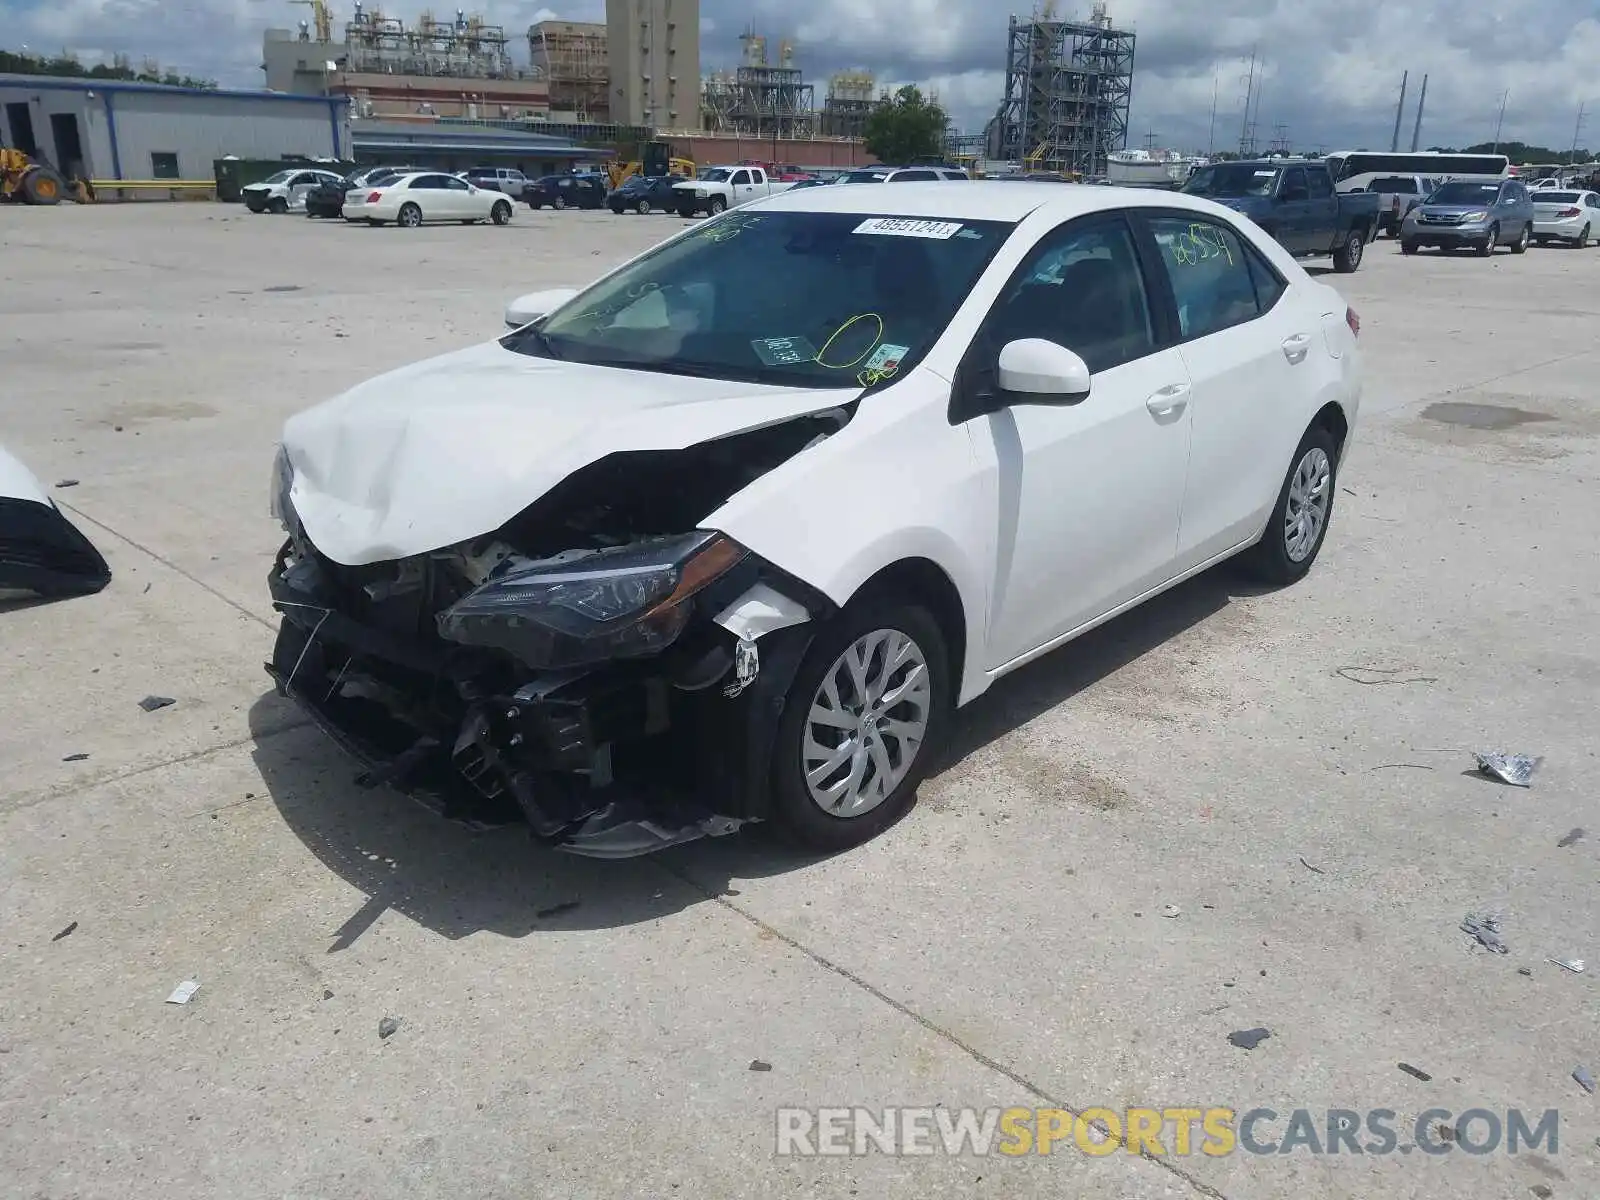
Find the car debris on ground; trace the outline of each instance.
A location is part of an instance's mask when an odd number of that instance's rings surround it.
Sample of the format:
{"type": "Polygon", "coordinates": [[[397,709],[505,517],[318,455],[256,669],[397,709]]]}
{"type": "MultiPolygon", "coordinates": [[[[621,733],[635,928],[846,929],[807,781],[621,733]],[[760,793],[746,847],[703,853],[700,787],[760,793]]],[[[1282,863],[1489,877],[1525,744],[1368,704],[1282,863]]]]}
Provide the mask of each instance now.
{"type": "Polygon", "coordinates": [[[1563,959],[1551,957],[1547,961],[1573,974],[1581,974],[1586,970],[1585,960],[1575,958],[1563,959]]]}
{"type": "Polygon", "coordinates": [[[379,1021],[378,1028],[378,1035],[381,1040],[386,1040],[399,1030],[404,1020],[386,1016],[379,1021]]]}
{"type": "Polygon", "coordinates": [[[75,920],[52,937],[52,942],[59,942],[72,934],[78,927],[79,923],[75,920]]]}
{"type": "Polygon", "coordinates": [[[177,985],[165,1000],[168,1004],[186,1005],[191,1001],[200,988],[200,983],[192,980],[186,980],[177,985]]]}
{"type": "Polygon", "coordinates": [[[150,695],[139,701],[139,706],[147,713],[153,712],[177,704],[174,698],[150,695]]]}
{"type": "Polygon", "coordinates": [[[1257,1028],[1230,1033],[1227,1040],[1236,1047],[1247,1050],[1253,1050],[1263,1041],[1271,1037],[1271,1033],[1267,1028],[1257,1027],[1257,1028]]]}
{"type": "Polygon", "coordinates": [[[1501,918],[1498,914],[1480,914],[1468,913],[1463,919],[1460,925],[1461,930],[1472,936],[1486,949],[1497,954],[1505,954],[1509,952],[1509,948],[1500,936],[1501,918]]]}
{"type": "Polygon", "coordinates": [[[1399,1070],[1423,1082],[1431,1082],[1433,1078],[1432,1075],[1406,1062],[1398,1062],[1397,1066],[1399,1070]]]}
{"type": "Polygon", "coordinates": [[[1530,787],[1532,777],[1541,760],[1536,757],[1519,754],[1508,754],[1500,752],[1476,752],[1479,771],[1486,776],[1516,787],[1530,787]]]}
{"type": "Polygon", "coordinates": [[[1592,1094],[1596,1091],[1596,1083],[1591,1073],[1586,1067],[1579,1065],[1572,1071],[1572,1077],[1587,1093],[1592,1094]]]}
{"type": "Polygon", "coordinates": [[[1585,838],[1587,832],[1581,827],[1577,827],[1561,838],[1557,843],[1558,848],[1567,848],[1577,843],[1585,838]]]}

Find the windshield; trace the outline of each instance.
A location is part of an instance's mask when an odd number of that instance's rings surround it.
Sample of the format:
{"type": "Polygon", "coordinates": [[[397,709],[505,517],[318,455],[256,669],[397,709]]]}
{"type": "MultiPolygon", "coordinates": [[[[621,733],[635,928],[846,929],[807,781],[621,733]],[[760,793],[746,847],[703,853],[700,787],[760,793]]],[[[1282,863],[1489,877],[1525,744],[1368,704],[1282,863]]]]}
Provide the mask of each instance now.
{"type": "Polygon", "coordinates": [[[866,387],[889,380],[912,366],[936,340],[1011,230],[1010,224],[807,212],[747,213],[735,210],[698,226],[589,288],[542,322],[502,338],[505,348],[528,355],[668,373],[804,387],[866,387]]]}
{"type": "Polygon", "coordinates": [[[285,170],[274,174],[261,181],[265,184],[280,184],[285,183],[293,176],[299,172],[296,170],[285,170]]]}
{"type": "Polygon", "coordinates": [[[1382,177],[1374,178],[1369,184],[1367,190],[1371,192],[1416,194],[1418,190],[1417,180],[1411,177],[1382,177]]]}
{"type": "Polygon", "coordinates": [[[1533,199],[1536,204],[1550,204],[1573,205],[1577,204],[1580,198],[1578,193],[1549,190],[1541,190],[1533,193],[1533,199]]]}
{"type": "Polygon", "coordinates": [[[1270,196],[1280,172],[1274,168],[1238,163],[1225,163],[1205,167],[1196,172],[1182,189],[1184,193],[1204,196],[1240,198],[1270,196]]]}
{"type": "Polygon", "coordinates": [[[849,184],[860,183],[883,183],[887,177],[885,173],[868,171],[855,171],[843,175],[838,182],[849,184]]]}
{"type": "Polygon", "coordinates": [[[1499,192],[1500,184],[1490,182],[1451,181],[1442,185],[1428,198],[1427,203],[1431,205],[1458,205],[1493,204],[1499,192]]]}

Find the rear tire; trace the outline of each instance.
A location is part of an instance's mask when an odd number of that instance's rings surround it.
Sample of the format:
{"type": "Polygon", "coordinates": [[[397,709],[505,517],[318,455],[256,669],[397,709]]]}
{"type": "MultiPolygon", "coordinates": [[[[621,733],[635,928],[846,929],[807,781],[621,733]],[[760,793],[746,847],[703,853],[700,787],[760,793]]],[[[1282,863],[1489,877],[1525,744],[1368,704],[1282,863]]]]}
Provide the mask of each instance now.
{"type": "MultiPolygon", "coordinates": [[[[937,748],[944,744],[952,703],[952,680],[945,638],[937,621],[925,607],[885,594],[855,601],[819,632],[793,681],[777,731],[770,769],[774,823],[788,841],[810,850],[830,852],[857,846],[880,834],[908,811],[937,748]],[[843,798],[862,797],[858,815],[836,815],[814,797],[806,766],[808,745],[840,749],[852,743],[860,747],[834,769],[846,774],[843,798]],[[881,631],[905,639],[908,664],[891,670],[886,664],[887,647],[873,645],[881,631]],[[848,652],[866,647],[867,695],[857,695],[845,657],[848,652]],[[890,767],[891,788],[879,799],[860,786],[878,778],[882,763],[890,767]],[[865,724],[847,729],[812,719],[824,706],[843,719],[865,720],[865,724]],[[909,730],[921,723],[921,740],[904,740],[891,729],[909,730]],[[881,696],[899,692],[905,699],[886,708],[878,707],[881,696]],[[920,676],[926,687],[904,686],[920,676]],[[826,683],[831,680],[837,685],[830,696],[826,683]]],[[[833,781],[838,774],[830,774],[818,782],[833,781]]]]}
{"type": "Polygon", "coordinates": [[[503,226],[509,223],[512,217],[512,207],[508,201],[496,201],[491,210],[491,221],[497,226],[503,226]]]}
{"type": "Polygon", "coordinates": [[[1366,229],[1352,229],[1348,235],[1344,243],[1334,251],[1332,258],[1334,270],[1339,273],[1352,273],[1358,269],[1362,260],[1365,246],[1367,241],[1366,229]]]}
{"type": "Polygon", "coordinates": [[[1591,238],[1591,227],[1586,223],[1575,244],[1576,248],[1580,249],[1584,249],[1588,248],[1591,238]]]}
{"type": "Polygon", "coordinates": [[[406,228],[419,228],[423,222],[423,215],[421,209],[414,203],[408,202],[399,209],[397,222],[400,226],[406,228]]]}
{"type": "Polygon", "coordinates": [[[1295,583],[1307,574],[1319,554],[1332,518],[1337,479],[1339,447],[1331,430],[1316,424],[1307,430],[1296,450],[1261,540],[1240,556],[1240,567],[1260,582],[1280,587],[1295,583]]]}
{"type": "Polygon", "coordinates": [[[1512,253],[1520,255],[1526,253],[1531,241],[1531,223],[1524,226],[1517,240],[1512,246],[1512,253]]]}
{"type": "Polygon", "coordinates": [[[23,177],[21,183],[22,197],[27,204],[38,206],[51,206],[59,204],[65,187],[62,178],[51,168],[40,165],[32,168],[23,177]]]}

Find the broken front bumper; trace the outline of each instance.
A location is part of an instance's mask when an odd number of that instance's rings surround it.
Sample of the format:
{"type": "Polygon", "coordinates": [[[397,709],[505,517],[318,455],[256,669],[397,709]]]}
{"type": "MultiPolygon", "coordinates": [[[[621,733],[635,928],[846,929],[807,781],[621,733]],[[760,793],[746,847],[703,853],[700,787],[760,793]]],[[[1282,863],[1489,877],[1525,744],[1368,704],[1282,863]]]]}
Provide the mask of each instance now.
{"type": "Polygon", "coordinates": [[[364,786],[390,785],[448,818],[479,828],[526,822],[539,840],[569,853],[606,858],[631,857],[703,837],[724,835],[763,815],[770,750],[785,693],[810,638],[807,624],[762,635],[759,668],[747,639],[700,622],[704,654],[537,675],[515,670],[504,656],[396,632],[350,612],[348,594],[332,578],[334,570],[313,555],[288,566],[282,554],[269,579],[275,607],[284,615],[268,672],[323,730],[368,768],[356,781],[364,786]]]}

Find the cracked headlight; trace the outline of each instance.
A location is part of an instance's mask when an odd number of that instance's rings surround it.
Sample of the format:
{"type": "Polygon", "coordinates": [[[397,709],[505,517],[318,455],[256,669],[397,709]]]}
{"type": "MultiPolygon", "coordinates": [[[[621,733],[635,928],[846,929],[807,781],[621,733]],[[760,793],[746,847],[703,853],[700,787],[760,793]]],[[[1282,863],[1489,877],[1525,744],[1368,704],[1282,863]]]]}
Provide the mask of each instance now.
{"type": "Polygon", "coordinates": [[[272,471],[269,504],[270,515],[279,521],[286,531],[290,531],[293,509],[290,494],[293,481],[293,469],[286,450],[280,443],[277,449],[272,471]]]}
{"type": "Polygon", "coordinates": [[[717,532],[699,531],[686,535],[658,538],[577,556],[523,563],[489,580],[436,617],[440,635],[449,642],[504,650],[531,667],[543,669],[578,666],[656,653],[674,642],[688,621],[692,596],[745,560],[746,549],[717,532]]]}

